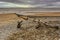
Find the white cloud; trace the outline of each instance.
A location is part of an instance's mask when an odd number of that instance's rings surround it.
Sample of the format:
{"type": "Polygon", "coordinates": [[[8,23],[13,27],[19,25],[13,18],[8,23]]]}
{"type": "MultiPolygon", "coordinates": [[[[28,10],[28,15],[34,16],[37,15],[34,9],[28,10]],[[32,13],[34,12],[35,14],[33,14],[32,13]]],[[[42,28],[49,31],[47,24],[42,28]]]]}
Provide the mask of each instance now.
{"type": "Polygon", "coordinates": [[[16,7],[25,8],[34,7],[36,6],[25,4],[18,4],[6,2],[0,2],[0,9],[2,7],[7,8],[12,7],[16,7]]]}
{"type": "MultiPolygon", "coordinates": [[[[45,8],[49,7],[53,8],[51,7],[58,7],[59,6],[60,8],[60,2],[50,2],[52,3],[49,2],[45,2],[48,1],[53,1],[51,0],[40,0],[44,2],[39,3],[37,2],[41,2],[39,0],[35,1],[37,0],[33,1],[35,0],[18,0],[23,3],[18,3],[19,2],[16,0],[17,2],[17,3],[11,2],[1,2],[0,0],[0,8],[4,8],[17,7],[24,8],[37,7],[47,7],[45,8]]],[[[57,0],[52,0],[55,1],[57,0]]]]}

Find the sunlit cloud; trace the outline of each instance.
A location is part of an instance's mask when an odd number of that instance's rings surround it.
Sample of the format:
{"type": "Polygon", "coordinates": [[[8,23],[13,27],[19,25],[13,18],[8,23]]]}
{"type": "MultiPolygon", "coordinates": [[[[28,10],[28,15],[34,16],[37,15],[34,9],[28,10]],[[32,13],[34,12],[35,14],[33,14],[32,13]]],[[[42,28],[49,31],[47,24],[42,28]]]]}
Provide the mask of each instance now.
{"type": "Polygon", "coordinates": [[[17,8],[35,8],[33,7],[37,8],[39,7],[46,8],[50,8],[48,7],[52,8],[56,7],[60,7],[60,0],[0,0],[0,8],[12,8],[10,7],[17,8]]]}
{"type": "Polygon", "coordinates": [[[2,7],[6,8],[15,7],[25,8],[34,7],[36,7],[31,5],[26,4],[28,5],[24,4],[18,4],[6,2],[0,2],[0,8],[2,7]],[[2,4],[3,4],[3,5],[2,6],[2,4]]]}

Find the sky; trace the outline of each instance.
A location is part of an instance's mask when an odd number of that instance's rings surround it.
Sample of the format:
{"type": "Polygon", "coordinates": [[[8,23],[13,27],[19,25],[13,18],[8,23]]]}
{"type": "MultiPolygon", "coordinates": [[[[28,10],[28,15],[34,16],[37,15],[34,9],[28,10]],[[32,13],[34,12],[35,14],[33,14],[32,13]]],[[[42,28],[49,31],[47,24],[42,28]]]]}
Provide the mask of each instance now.
{"type": "Polygon", "coordinates": [[[51,6],[53,7],[60,6],[60,0],[0,0],[0,8],[4,8],[17,7],[24,8],[37,7],[50,7],[48,6],[52,7],[51,6]]]}

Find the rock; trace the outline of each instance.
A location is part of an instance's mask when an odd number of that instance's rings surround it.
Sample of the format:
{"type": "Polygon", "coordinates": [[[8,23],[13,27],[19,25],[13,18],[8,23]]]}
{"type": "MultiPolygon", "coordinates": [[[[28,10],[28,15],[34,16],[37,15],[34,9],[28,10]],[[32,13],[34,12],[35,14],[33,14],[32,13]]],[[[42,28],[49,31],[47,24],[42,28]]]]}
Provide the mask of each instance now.
{"type": "Polygon", "coordinates": [[[20,31],[22,30],[18,31],[20,32],[14,33],[8,37],[8,40],[59,40],[59,35],[60,34],[56,33],[56,29],[52,28],[47,28],[41,27],[38,31],[37,29],[31,30],[24,30],[20,31]]]}
{"type": "Polygon", "coordinates": [[[8,37],[7,36],[17,31],[17,27],[18,23],[17,24],[18,20],[18,19],[17,15],[13,13],[14,14],[0,14],[0,40],[4,40],[8,37]]]}
{"type": "MultiPolygon", "coordinates": [[[[0,14],[0,40],[59,40],[60,38],[60,29],[57,27],[59,26],[51,27],[51,25],[46,25],[49,20],[47,19],[46,21],[44,17],[43,16],[40,20],[39,18],[41,17],[38,18],[38,16],[35,20],[35,18],[32,18],[24,16],[18,16],[15,14],[0,14]],[[41,19],[43,18],[43,20],[41,19]],[[47,20],[48,20],[48,21],[47,22],[47,20]]],[[[50,18],[49,17],[49,19],[50,19],[50,18]]],[[[58,20],[57,19],[57,21],[58,21],[58,20]]],[[[54,24],[54,23],[53,22],[53,24],[54,24]]]]}
{"type": "Polygon", "coordinates": [[[25,29],[36,28],[38,26],[38,22],[36,22],[32,20],[26,20],[21,23],[21,28],[25,29]]]}

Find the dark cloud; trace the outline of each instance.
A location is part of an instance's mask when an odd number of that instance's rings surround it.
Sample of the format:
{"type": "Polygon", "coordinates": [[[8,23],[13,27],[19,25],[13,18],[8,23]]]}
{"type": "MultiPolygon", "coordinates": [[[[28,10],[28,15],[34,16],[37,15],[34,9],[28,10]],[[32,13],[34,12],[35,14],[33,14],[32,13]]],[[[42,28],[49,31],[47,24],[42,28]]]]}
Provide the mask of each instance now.
{"type": "Polygon", "coordinates": [[[0,0],[0,1],[9,2],[16,3],[20,3],[31,4],[39,4],[41,2],[53,2],[60,1],[60,0],[0,0]]]}
{"type": "Polygon", "coordinates": [[[9,2],[15,3],[26,4],[34,4],[32,5],[36,4],[40,4],[41,2],[45,3],[52,2],[60,1],[60,0],[0,0],[0,1],[9,2]]]}
{"type": "Polygon", "coordinates": [[[0,0],[0,1],[5,2],[17,3],[24,3],[22,1],[16,0],[0,0]]]}
{"type": "MultiPolygon", "coordinates": [[[[52,6],[55,5],[55,4],[52,4],[53,2],[60,2],[60,0],[0,0],[0,1],[2,1],[2,2],[11,2],[11,3],[17,3],[17,4],[30,4],[30,5],[38,5],[40,7],[40,5],[42,5],[42,4],[46,4],[47,6],[52,6]]],[[[56,5],[58,5],[56,4],[56,5]]]]}
{"type": "Polygon", "coordinates": [[[40,0],[0,0],[0,1],[7,2],[17,3],[24,4],[39,4],[40,2],[40,0]]]}

